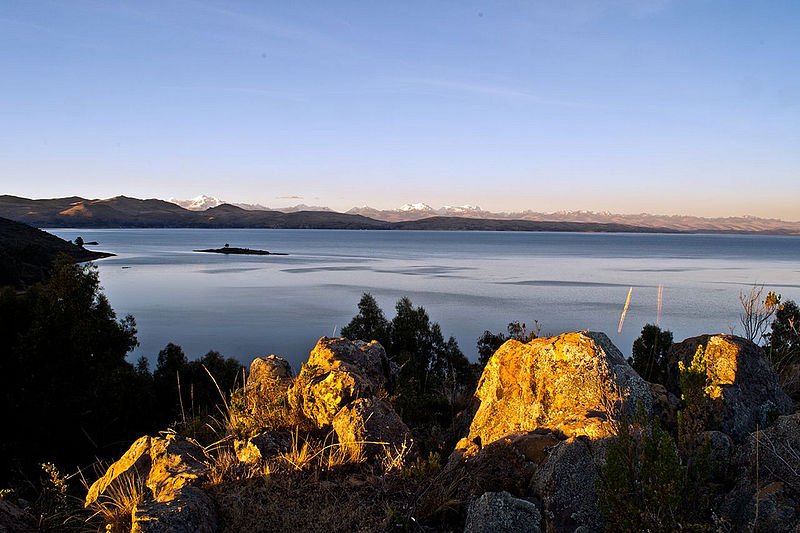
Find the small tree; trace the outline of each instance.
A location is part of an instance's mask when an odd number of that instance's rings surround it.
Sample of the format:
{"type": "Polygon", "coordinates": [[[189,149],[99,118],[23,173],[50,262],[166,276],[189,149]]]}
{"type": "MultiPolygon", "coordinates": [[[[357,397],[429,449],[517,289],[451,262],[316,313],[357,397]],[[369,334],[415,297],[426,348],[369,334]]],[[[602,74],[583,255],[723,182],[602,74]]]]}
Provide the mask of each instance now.
{"type": "Polygon", "coordinates": [[[771,331],[764,335],[768,342],[765,348],[768,357],[773,367],[778,374],[785,391],[795,398],[800,392],[800,371],[798,367],[800,363],[800,309],[794,301],[789,300],[779,306],[775,314],[775,318],[771,325],[771,331]]]}
{"type": "Polygon", "coordinates": [[[499,333],[493,333],[487,329],[477,340],[477,349],[479,356],[479,363],[481,368],[485,367],[491,357],[494,353],[506,340],[505,334],[499,333]]]}
{"type": "Polygon", "coordinates": [[[358,304],[358,313],[341,331],[342,336],[355,340],[362,340],[366,341],[377,340],[388,352],[390,348],[390,324],[374,297],[370,293],[364,292],[358,304]]]}
{"type": "Polygon", "coordinates": [[[759,343],[763,340],[766,331],[769,325],[769,320],[778,308],[780,304],[781,296],[770,290],[765,297],[763,296],[764,286],[753,286],[749,293],[740,292],[740,301],[742,308],[740,315],[740,322],[743,328],[745,337],[752,342],[759,343]]]}
{"type": "Polygon", "coordinates": [[[797,362],[800,358],[800,309],[794,301],[790,300],[779,306],[778,310],[775,314],[775,318],[771,325],[771,332],[765,335],[768,341],[768,347],[770,351],[774,352],[777,357],[788,362],[797,362]]]}
{"type": "Polygon", "coordinates": [[[641,412],[634,419],[625,421],[619,428],[619,433],[609,442],[606,461],[601,468],[598,489],[599,505],[609,531],[637,531],[668,532],[680,529],[679,521],[684,485],[684,475],[675,443],[669,434],[659,427],[658,423],[641,412]]]}
{"type": "Polygon", "coordinates": [[[82,237],[80,236],[79,236],[75,238],[74,242],[77,246],[82,248],[84,245],[84,241],[82,237]]]}
{"type": "Polygon", "coordinates": [[[489,359],[500,346],[507,340],[514,339],[520,342],[526,343],[538,337],[541,328],[538,321],[534,321],[534,329],[529,331],[525,323],[521,323],[517,320],[508,323],[507,328],[508,335],[501,333],[496,333],[486,330],[477,340],[477,348],[479,356],[479,362],[482,369],[485,366],[489,359]]]}
{"type": "Polygon", "coordinates": [[[667,358],[668,352],[673,342],[672,331],[662,331],[657,325],[647,324],[642,329],[640,337],[635,340],[632,347],[632,357],[628,359],[629,364],[647,381],[655,383],[663,383],[666,377],[667,369],[667,358]]]}
{"type": "Polygon", "coordinates": [[[679,443],[681,451],[685,458],[690,458],[694,455],[702,434],[708,427],[711,411],[709,391],[710,391],[704,347],[699,345],[689,366],[679,360],[679,366],[681,397],[683,408],[678,414],[679,443]]]}
{"type": "Polygon", "coordinates": [[[159,405],[159,413],[164,417],[163,422],[173,422],[176,416],[185,415],[184,399],[188,397],[186,388],[189,383],[188,359],[180,346],[169,342],[158,354],[156,367],[153,374],[156,397],[159,405]]]}

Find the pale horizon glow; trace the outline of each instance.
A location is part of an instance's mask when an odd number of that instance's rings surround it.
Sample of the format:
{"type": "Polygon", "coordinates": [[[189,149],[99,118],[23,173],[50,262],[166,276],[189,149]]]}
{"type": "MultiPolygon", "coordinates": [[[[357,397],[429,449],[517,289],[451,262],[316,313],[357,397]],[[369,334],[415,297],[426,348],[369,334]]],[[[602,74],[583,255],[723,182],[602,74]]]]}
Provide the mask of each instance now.
{"type": "Polygon", "coordinates": [[[0,193],[35,198],[74,196],[190,199],[203,193],[229,202],[284,207],[301,203],[344,211],[362,205],[386,210],[418,202],[437,207],[470,204],[492,212],[602,211],[723,217],[746,215],[800,221],[800,69],[798,65],[800,4],[792,0],[765,3],[722,0],[594,0],[478,2],[268,2],[191,0],[119,2],[5,1],[0,8],[0,68],[5,82],[0,86],[0,193]]]}

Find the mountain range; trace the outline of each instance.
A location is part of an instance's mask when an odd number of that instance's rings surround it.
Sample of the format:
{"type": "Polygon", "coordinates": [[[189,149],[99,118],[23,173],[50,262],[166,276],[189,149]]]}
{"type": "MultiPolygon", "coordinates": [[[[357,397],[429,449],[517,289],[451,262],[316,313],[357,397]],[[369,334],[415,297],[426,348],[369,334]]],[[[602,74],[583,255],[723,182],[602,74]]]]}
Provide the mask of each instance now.
{"type": "Polygon", "coordinates": [[[302,204],[278,208],[271,208],[259,204],[237,203],[227,202],[211,196],[204,195],[200,195],[196,197],[188,200],[183,200],[171,198],[168,201],[191,211],[200,211],[226,204],[233,205],[246,210],[257,211],[277,211],[286,213],[302,211],[326,211],[333,212],[331,208],[320,206],[313,206],[302,204]]]}
{"type": "MultiPolygon", "coordinates": [[[[530,210],[518,212],[491,212],[474,205],[446,206],[434,208],[424,203],[412,203],[390,210],[380,210],[368,206],[352,207],[346,214],[358,215],[385,222],[409,222],[437,216],[492,220],[520,220],[540,222],[557,222],[607,224],[617,224],[642,228],[659,229],[681,232],[765,233],[786,234],[800,234],[800,222],[795,222],[749,216],[725,217],[703,217],[687,215],[661,215],[644,213],[636,214],[616,214],[608,212],[574,211],[541,212],[530,210]]],[[[287,213],[302,211],[334,211],[327,207],[300,205],[282,208],[270,208],[257,204],[232,204],[247,210],[269,210],[287,213]]],[[[190,200],[170,200],[189,209],[201,210],[203,205],[216,206],[225,203],[218,199],[204,195],[190,200]]]]}
{"type": "Polygon", "coordinates": [[[191,201],[194,209],[188,209],[174,202],[157,199],[139,199],[122,196],[106,199],[87,199],[76,197],[49,199],[30,199],[2,194],[0,198],[0,216],[38,227],[159,227],[236,228],[352,229],[459,230],[508,231],[574,231],[583,232],[754,233],[800,235],[800,223],[750,217],[712,218],[654,215],[621,215],[580,211],[576,212],[542,213],[527,211],[519,213],[492,213],[475,206],[446,207],[434,209],[425,204],[409,204],[395,210],[378,210],[367,207],[355,208],[344,214],[320,207],[296,206],[280,210],[254,209],[223,203],[211,197],[200,197],[191,201]],[[213,205],[202,210],[201,205],[213,205]]]}

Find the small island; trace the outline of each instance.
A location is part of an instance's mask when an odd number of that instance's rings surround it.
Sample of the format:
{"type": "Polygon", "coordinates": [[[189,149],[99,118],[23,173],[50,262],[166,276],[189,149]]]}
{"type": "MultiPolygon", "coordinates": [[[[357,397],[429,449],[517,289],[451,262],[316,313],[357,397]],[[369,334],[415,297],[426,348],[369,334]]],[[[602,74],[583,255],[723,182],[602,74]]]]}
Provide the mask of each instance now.
{"type": "Polygon", "coordinates": [[[224,247],[215,249],[194,250],[195,252],[210,253],[232,254],[237,255],[288,255],[287,253],[271,252],[270,251],[235,247],[230,247],[229,244],[225,244],[224,247]]]}

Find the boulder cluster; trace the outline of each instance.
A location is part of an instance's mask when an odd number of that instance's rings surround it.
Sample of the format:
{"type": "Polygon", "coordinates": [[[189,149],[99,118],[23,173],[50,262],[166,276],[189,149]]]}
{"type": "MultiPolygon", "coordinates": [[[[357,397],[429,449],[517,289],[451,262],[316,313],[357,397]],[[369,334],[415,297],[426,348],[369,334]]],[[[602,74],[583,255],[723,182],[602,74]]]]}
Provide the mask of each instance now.
{"type": "MultiPolygon", "coordinates": [[[[708,419],[700,437],[725,483],[713,504],[721,524],[731,530],[800,531],[800,419],[758,346],[731,335],[709,335],[686,340],[671,347],[668,378],[665,384],[650,384],[640,377],[604,333],[573,332],[523,343],[510,339],[495,352],[483,370],[472,400],[453,425],[462,428],[459,441],[435,478],[439,486],[448,487],[447,497],[456,516],[451,528],[474,532],[546,531],[551,532],[601,531],[607,528],[598,493],[602,469],[612,443],[632,418],[656,420],[668,430],[676,428],[682,406],[678,362],[689,366],[701,346],[704,353],[705,393],[708,399],[708,419]]],[[[328,435],[332,446],[349,450],[351,461],[386,468],[388,456],[399,469],[406,468],[419,452],[412,432],[393,407],[392,392],[399,372],[379,343],[321,338],[295,378],[287,361],[275,356],[254,359],[245,388],[236,397],[237,412],[231,416],[231,440],[238,465],[260,464],[288,453],[297,443],[299,431],[328,435]]],[[[85,501],[88,507],[105,496],[120,479],[136,479],[144,488],[144,496],[132,512],[132,531],[217,531],[219,511],[203,489],[212,481],[212,461],[205,449],[191,441],[169,434],[141,438],[91,486],[85,501]]]]}

